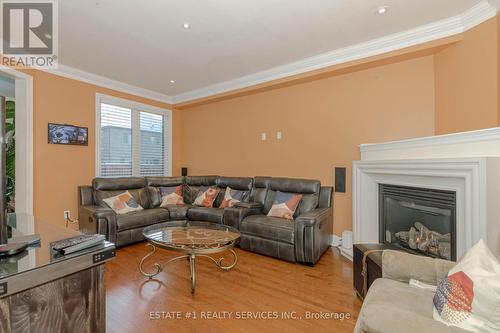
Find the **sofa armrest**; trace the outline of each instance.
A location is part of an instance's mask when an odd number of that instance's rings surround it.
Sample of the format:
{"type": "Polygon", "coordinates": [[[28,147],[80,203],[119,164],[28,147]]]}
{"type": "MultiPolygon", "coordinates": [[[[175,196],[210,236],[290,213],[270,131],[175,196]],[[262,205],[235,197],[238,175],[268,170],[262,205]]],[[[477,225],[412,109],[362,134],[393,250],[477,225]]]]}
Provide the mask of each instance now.
{"type": "Polygon", "coordinates": [[[382,254],[382,277],[402,282],[408,283],[410,279],[415,279],[428,284],[437,285],[441,279],[445,277],[448,272],[455,264],[454,262],[445,260],[415,255],[404,252],[392,250],[384,250],[382,254]]]}
{"type": "Polygon", "coordinates": [[[333,198],[334,188],[331,186],[321,186],[320,190],[319,199],[319,208],[325,208],[332,207],[333,205],[333,198]]]}
{"type": "Polygon", "coordinates": [[[299,215],[295,220],[295,253],[297,261],[303,263],[310,265],[314,265],[325,251],[330,247],[330,231],[332,228],[333,219],[332,218],[332,208],[319,208],[299,215]]]}
{"type": "Polygon", "coordinates": [[[241,221],[247,217],[251,215],[255,215],[262,214],[262,208],[263,208],[262,204],[250,202],[239,202],[232,207],[224,209],[223,224],[230,226],[239,230],[241,221]]]}
{"type": "Polygon", "coordinates": [[[111,242],[116,243],[117,232],[116,213],[110,208],[92,205],[79,206],[79,223],[80,231],[89,234],[99,233],[100,234],[106,235],[107,240],[111,242]]]}
{"type": "Polygon", "coordinates": [[[326,221],[331,212],[331,208],[318,208],[320,209],[315,209],[300,215],[295,219],[297,223],[299,223],[305,226],[313,226],[317,223],[322,223],[326,221]]]}
{"type": "Polygon", "coordinates": [[[79,205],[84,206],[90,206],[94,204],[93,199],[93,186],[89,186],[85,185],[87,186],[78,186],[78,189],[79,205]]]}
{"type": "Polygon", "coordinates": [[[261,203],[253,202],[236,202],[233,207],[238,208],[259,209],[262,210],[263,206],[261,203]]]}

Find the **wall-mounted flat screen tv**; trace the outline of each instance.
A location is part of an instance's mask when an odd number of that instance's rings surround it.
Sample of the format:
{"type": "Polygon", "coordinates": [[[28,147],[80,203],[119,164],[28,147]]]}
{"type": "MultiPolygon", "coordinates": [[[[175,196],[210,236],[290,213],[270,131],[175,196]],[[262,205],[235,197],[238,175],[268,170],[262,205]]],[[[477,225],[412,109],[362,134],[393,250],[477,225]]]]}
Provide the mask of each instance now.
{"type": "Polygon", "coordinates": [[[48,123],[48,144],[79,145],[88,146],[88,128],[64,124],[60,124],[48,123]]]}

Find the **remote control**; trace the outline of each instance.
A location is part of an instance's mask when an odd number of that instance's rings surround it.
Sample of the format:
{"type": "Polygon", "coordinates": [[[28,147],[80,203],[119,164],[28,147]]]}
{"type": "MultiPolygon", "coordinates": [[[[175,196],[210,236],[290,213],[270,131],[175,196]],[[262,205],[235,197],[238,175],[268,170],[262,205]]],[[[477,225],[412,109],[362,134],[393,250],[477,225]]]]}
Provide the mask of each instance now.
{"type": "Polygon", "coordinates": [[[75,252],[86,248],[91,247],[103,242],[105,239],[105,235],[96,234],[94,235],[82,235],[75,237],[55,242],[52,245],[53,250],[61,253],[62,254],[67,254],[75,252]]]}

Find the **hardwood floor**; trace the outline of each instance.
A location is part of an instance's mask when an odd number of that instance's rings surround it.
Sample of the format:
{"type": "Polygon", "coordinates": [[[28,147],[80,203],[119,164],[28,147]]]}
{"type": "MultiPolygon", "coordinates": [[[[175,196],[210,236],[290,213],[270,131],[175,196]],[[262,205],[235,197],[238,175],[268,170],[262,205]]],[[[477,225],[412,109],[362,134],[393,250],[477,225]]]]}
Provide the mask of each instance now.
{"type": "MultiPolygon", "coordinates": [[[[221,271],[208,259],[201,258],[197,259],[197,286],[195,294],[190,293],[189,262],[182,260],[171,263],[154,280],[149,280],[140,274],[137,267],[140,259],[149,251],[144,242],[118,250],[116,259],[106,264],[107,332],[286,332],[352,332],[361,306],[352,289],[352,263],[340,255],[336,249],[330,249],[315,267],[294,264],[237,249],[238,263],[232,271],[221,271]],[[306,319],[307,313],[334,315],[349,314],[350,319],[306,319]],[[242,317],[257,315],[268,318],[255,319],[242,317]],[[286,315],[298,317],[296,319],[282,319],[286,315]],[[198,318],[185,318],[194,312],[198,318]],[[209,314],[220,318],[208,318],[209,314]]],[[[179,254],[159,249],[149,263],[163,262],[179,254]]]]}

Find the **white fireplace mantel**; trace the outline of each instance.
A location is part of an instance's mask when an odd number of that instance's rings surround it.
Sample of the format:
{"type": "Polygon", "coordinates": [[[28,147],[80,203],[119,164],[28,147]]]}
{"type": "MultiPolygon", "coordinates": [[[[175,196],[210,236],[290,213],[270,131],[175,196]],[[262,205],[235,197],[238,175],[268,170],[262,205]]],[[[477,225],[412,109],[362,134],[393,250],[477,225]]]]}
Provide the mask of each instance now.
{"type": "Polygon", "coordinates": [[[457,232],[457,257],[459,257],[479,240],[483,238],[495,254],[500,254],[500,156],[500,129],[490,129],[482,132],[478,131],[380,144],[362,145],[362,160],[353,162],[353,234],[355,243],[379,243],[379,200],[378,184],[387,184],[455,191],[457,200],[456,222],[457,232]]]}

